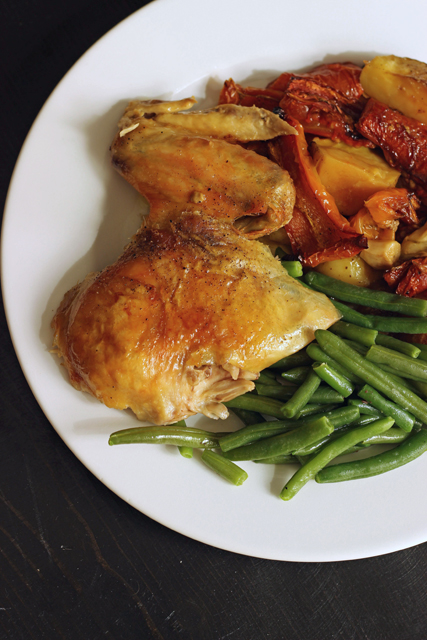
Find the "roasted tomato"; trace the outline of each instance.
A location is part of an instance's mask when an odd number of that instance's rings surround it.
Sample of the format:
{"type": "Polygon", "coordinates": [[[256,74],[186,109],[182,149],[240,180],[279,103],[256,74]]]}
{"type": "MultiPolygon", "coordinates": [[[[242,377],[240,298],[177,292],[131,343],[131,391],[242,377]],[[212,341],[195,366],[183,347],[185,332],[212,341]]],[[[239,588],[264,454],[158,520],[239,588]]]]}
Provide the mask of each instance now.
{"type": "Polygon", "coordinates": [[[361,137],[354,127],[354,123],[361,114],[366,101],[363,95],[363,89],[359,81],[361,68],[351,63],[335,63],[322,65],[309,72],[303,74],[283,73],[265,89],[250,87],[244,88],[231,79],[226,81],[220,95],[220,104],[231,103],[246,106],[257,106],[275,111],[279,106],[288,115],[294,117],[303,125],[305,132],[343,141],[352,146],[373,146],[369,141],[361,137]]]}
{"type": "Polygon", "coordinates": [[[396,293],[409,297],[424,293],[427,289],[427,257],[409,260],[393,268],[384,274],[384,278],[389,285],[394,288],[396,293]]]}
{"type": "Polygon", "coordinates": [[[359,132],[373,143],[381,148],[387,161],[391,166],[400,170],[409,186],[426,205],[427,203],[427,126],[412,118],[403,115],[399,112],[371,98],[367,104],[356,126],[359,132]]]}

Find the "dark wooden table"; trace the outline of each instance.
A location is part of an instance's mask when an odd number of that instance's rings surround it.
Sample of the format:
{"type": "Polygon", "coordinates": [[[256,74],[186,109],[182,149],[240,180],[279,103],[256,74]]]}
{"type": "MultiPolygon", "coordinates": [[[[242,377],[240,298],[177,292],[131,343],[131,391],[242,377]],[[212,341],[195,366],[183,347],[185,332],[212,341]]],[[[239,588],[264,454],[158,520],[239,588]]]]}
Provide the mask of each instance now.
{"type": "MultiPolygon", "coordinates": [[[[427,636],[427,545],[423,545],[382,557],[342,563],[310,564],[274,562],[236,555],[201,544],[163,527],[130,507],[99,482],[70,452],[48,422],[29,389],[14,352],[3,311],[1,316],[0,389],[0,637],[17,640],[65,638],[74,640],[167,638],[276,640],[425,640],[427,636]]],[[[51,91],[79,56],[111,27],[146,3],[135,0],[77,0],[67,3],[44,0],[37,2],[3,0],[1,21],[2,131],[1,196],[4,200],[13,167],[30,126],[51,91]]]]}

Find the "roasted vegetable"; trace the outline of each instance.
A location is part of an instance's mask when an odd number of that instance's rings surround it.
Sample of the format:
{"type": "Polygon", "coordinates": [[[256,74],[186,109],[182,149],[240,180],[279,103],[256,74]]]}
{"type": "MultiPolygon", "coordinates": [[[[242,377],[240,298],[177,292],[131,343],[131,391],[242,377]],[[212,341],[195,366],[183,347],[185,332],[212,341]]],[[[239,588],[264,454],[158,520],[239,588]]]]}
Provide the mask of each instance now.
{"type": "Polygon", "coordinates": [[[391,109],[374,99],[370,99],[367,104],[361,117],[356,126],[363,135],[381,148],[388,163],[402,172],[410,189],[427,205],[427,126],[412,118],[402,115],[399,111],[391,109]]]}
{"type": "Polygon", "coordinates": [[[363,91],[360,81],[361,67],[350,62],[344,63],[332,63],[320,65],[312,70],[308,72],[301,74],[284,73],[268,85],[269,89],[281,90],[283,91],[288,88],[290,78],[295,77],[312,79],[317,84],[322,87],[331,88],[336,92],[338,100],[349,109],[354,109],[353,113],[362,107],[363,103],[362,95],[363,91]]]}
{"type": "Polygon", "coordinates": [[[339,210],[343,215],[350,216],[356,214],[364,205],[364,201],[378,191],[396,186],[400,173],[389,166],[385,160],[373,150],[363,147],[356,148],[344,143],[333,141],[329,139],[314,138],[310,149],[321,181],[325,188],[334,198],[339,210]]]}
{"type": "Polygon", "coordinates": [[[427,257],[405,261],[400,265],[391,269],[389,272],[384,275],[384,278],[389,285],[395,289],[396,293],[409,297],[412,297],[427,290],[427,257]]]}
{"type": "Polygon", "coordinates": [[[380,278],[382,275],[372,268],[359,255],[348,258],[344,258],[323,263],[314,268],[315,270],[338,280],[363,287],[368,287],[380,278]]]}
{"type": "Polygon", "coordinates": [[[280,166],[288,171],[293,181],[296,191],[296,205],[290,222],[285,227],[291,243],[293,253],[300,255],[305,265],[313,267],[326,261],[357,255],[366,244],[365,239],[351,229],[348,220],[339,213],[334,200],[326,191],[320,181],[312,159],[307,150],[307,146],[302,125],[293,118],[288,116],[287,120],[297,131],[297,135],[279,137],[269,143],[272,157],[280,166]]]}
{"type": "Polygon", "coordinates": [[[427,222],[424,225],[405,237],[402,243],[402,259],[406,260],[417,257],[422,257],[427,256],[427,222]]]}
{"type": "Polygon", "coordinates": [[[391,241],[395,241],[395,233],[399,226],[400,220],[404,221],[408,225],[418,225],[418,219],[416,211],[419,206],[419,202],[415,195],[404,189],[393,188],[376,192],[375,194],[365,201],[365,206],[354,216],[350,220],[351,225],[358,233],[362,233],[370,240],[391,241]]]}
{"type": "Polygon", "coordinates": [[[427,65],[416,60],[389,55],[390,56],[378,56],[366,64],[360,76],[360,81],[365,92],[370,96],[392,108],[398,110],[405,115],[423,123],[427,123],[427,65]]]}
{"type": "Polygon", "coordinates": [[[369,264],[372,268],[380,270],[388,269],[397,263],[401,254],[401,244],[394,240],[368,240],[368,248],[363,250],[360,255],[363,260],[369,264]]]}
{"type": "Polygon", "coordinates": [[[366,101],[359,79],[361,68],[351,63],[333,63],[319,66],[307,73],[297,74],[286,72],[282,74],[265,89],[260,89],[253,87],[243,87],[230,79],[225,82],[220,95],[219,104],[230,103],[243,106],[255,106],[276,111],[280,107],[284,114],[295,118],[303,125],[305,132],[345,141],[352,146],[373,146],[370,142],[362,137],[354,128],[354,122],[358,119],[366,101]]]}
{"type": "Polygon", "coordinates": [[[219,104],[234,104],[244,106],[254,106],[272,111],[278,108],[281,100],[283,96],[283,92],[270,89],[264,89],[252,87],[243,87],[232,79],[228,79],[224,84],[220,94],[219,104]]]}

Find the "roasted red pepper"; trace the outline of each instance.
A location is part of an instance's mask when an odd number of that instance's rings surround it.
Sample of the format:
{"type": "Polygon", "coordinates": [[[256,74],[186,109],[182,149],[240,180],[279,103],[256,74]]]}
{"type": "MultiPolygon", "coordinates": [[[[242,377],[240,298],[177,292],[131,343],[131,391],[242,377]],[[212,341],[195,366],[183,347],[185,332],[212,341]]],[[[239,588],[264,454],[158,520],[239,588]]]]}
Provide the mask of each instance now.
{"type": "Polygon", "coordinates": [[[325,190],[319,179],[312,160],[308,152],[303,126],[290,116],[286,120],[298,131],[296,136],[281,136],[268,144],[272,157],[280,166],[288,171],[296,189],[296,206],[291,220],[285,228],[290,240],[293,252],[301,257],[305,265],[312,267],[324,262],[358,254],[367,244],[365,238],[351,229],[348,220],[339,213],[334,200],[325,190]]]}

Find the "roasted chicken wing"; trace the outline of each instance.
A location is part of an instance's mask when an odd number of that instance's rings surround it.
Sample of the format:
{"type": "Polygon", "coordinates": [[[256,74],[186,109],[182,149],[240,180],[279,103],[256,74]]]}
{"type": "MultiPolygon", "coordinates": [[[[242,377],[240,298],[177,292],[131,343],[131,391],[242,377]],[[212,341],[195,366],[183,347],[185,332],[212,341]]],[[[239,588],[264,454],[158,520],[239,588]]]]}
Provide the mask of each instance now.
{"type": "Polygon", "coordinates": [[[242,147],[240,143],[264,140],[295,133],[294,129],[275,114],[255,107],[240,107],[230,104],[199,112],[182,113],[194,104],[194,99],[173,102],[131,102],[119,124],[119,129],[111,148],[113,164],[123,177],[148,199],[150,206],[148,225],[153,228],[163,228],[171,220],[180,218],[182,211],[203,210],[221,220],[227,220],[241,233],[250,238],[257,238],[283,227],[291,218],[295,200],[295,192],[288,173],[268,159],[242,147]]]}
{"type": "Polygon", "coordinates": [[[98,273],[91,275],[67,293],[53,320],[55,348],[62,357],[74,387],[90,393],[108,406],[120,409],[131,408],[140,419],[159,424],[171,423],[199,412],[213,418],[226,418],[228,411],[222,403],[252,389],[260,370],[303,347],[312,340],[316,329],[327,328],[339,318],[338,312],[325,296],[303,287],[291,277],[263,244],[246,239],[226,223],[200,213],[186,213],[163,229],[142,228],[117,262],[98,273]]]}

